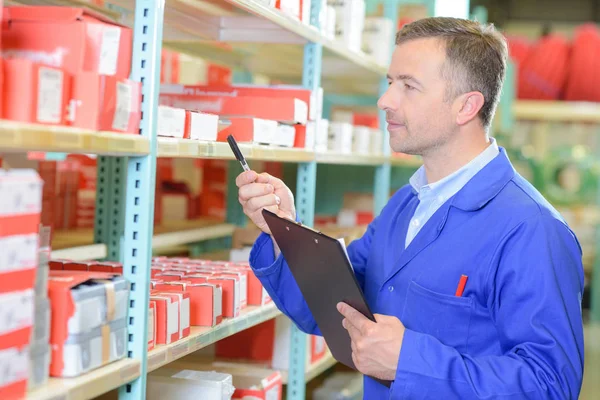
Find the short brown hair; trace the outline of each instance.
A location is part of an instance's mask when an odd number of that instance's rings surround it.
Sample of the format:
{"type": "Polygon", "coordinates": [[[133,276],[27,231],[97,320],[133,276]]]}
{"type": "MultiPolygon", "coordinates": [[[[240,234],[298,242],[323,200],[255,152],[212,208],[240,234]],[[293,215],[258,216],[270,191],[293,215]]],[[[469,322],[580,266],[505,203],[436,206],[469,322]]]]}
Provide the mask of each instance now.
{"type": "Polygon", "coordinates": [[[399,31],[396,37],[396,45],[417,39],[426,38],[439,38],[444,42],[446,51],[446,61],[441,72],[445,80],[451,83],[448,87],[446,93],[447,101],[461,94],[473,91],[481,92],[484,97],[484,104],[479,113],[483,126],[487,129],[490,125],[499,100],[502,86],[505,77],[506,63],[508,52],[506,41],[493,25],[485,25],[475,21],[455,18],[441,17],[421,19],[406,25],[399,31]]]}

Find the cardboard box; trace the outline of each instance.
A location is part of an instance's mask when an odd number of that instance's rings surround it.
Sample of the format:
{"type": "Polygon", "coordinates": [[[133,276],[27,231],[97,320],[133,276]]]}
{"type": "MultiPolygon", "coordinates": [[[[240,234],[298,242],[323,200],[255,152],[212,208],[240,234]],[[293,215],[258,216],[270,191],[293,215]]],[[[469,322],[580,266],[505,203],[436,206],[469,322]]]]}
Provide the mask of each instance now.
{"type": "Polygon", "coordinates": [[[236,270],[232,268],[225,267],[220,269],[219,275],[224,276],[233,276],[239,279],[240,307],[245,308],[248,304],[248,270],[236,270]]]}
{"type": "Polygon", "coordinates": [[[15,347],[4,349],[0,349],[0,398],[8,400],[18,400],[26,397],[27,383],[29,368],[29,351],[27,347],[15,347]]]}
{"type": "Polygon", "coordinates": [[[34,319],[34,293],[32,289],[0,294],[0,350],[24,346],[29,344],[31,336],[34,319]]]}
{"type": "Polygon", "coordinates": [[[71,75],[59,68],[38,64],[26,59],[4,59],[3,118],[26,123],[40,123],[50,125],[61,125],[66,123],[67,107],[71,84],[71,75]]]}
{"type": "Polygon", "coordinates": [[[228,362],[215,361],[211,361],[190,356],[183,359],[175,361],[171,366],[175,369],[198,371],[213,371],[230,373],[232,375],[235,392],[231,398],[239,400],[248,399],[259,400],[280,400],[282,397],[282,379],[281,372],[255,366],[242,365],[228,362]]]}
{"type": "Polygon", "coordinates": [[[67,262],[63,263],[63,270],[66,271],[89,271],[92,266],[96,264],[96,262],[94,261],[70,261],[72,262],[67,262]]]}
{"type": "Polygon", "coordinates": [[[321,120],[316,121],[315,142],[315,152],[326,152],[328,148],[329,134],[329,120],[323,119],[319,119],[321,120]]]}
{"type": "Polygon", "coordinates": [[[217,141],[219,118],[217,115],[190,111],[186,111],[185,138],[204,141],[217,141]]]}
{"type": "Polygon", "coordinates": [[[273,143],[278,132],[278,126],[277,122],[256,118],[236,117],[234,118],[228,118],[231,124],[225,129],[218,133],[218,141],[222,142],[226,142],[229,135],[233,135],[238,143],[271,144],[273,143]]]}
{"type": "Polygon", "coordinates": [[[161,85],[161,96],[168,97],[179,96],[183,98],[193,98],[197,96],[224,97],[236,98],[241,97],[252,97],[286,99],[286,100],[297,99],[307,104],[308,110],[308,120],[315,120],[321,117],[323,104],[323,89],[321,88],[313,92],[301,86],[291,85],[265,85],[243,84],[229,85],[231,86],[219,85],[161,85]]]}
{"type": "Polygon", "coordinates": [[[185,338],[189,336],[190,332],[190,294],[182,290],[178,291],[158,292],[157,295],[162,296],[166,295],[173,296],[177,297],[177,303],[179,306],[179,339],[176,340],[185,338]]]}
{"type": "Polygon", "coordinates": [[[288,148],[294,147],[295,139],[295,130],[294,126],[283,125],[281,123],[277,128],[277,132],[272,142],[273,145],[284,147],[290,147],[288,148]]]}
{"type": "Polygon", "coordinates": [[[4,8],[4,21],[2,35],[3,57],[25,57],[44,64],[64,69],[71,74],[87,71],[119,78],[129,78],[132,53],[132,32],[129,28],[119,25],[97,13],[82,8],[29,6],[4,8]]]}
{"type": "Polygon", "coordinates": [[[151,294],[150,299],[156,303],[156,319],[157,323],[156,344],[169,344],[180,339],[179,315],[180,307],[177,296],[172,296],[168,294],[151,294]]]}
{"type": "Polygon", "coordinates": [[[33,233],[31,234],[0,237],[0,278],[0,293],[25,290],[34,288],[36,280],[36,272],[38,261],[38,235],[33,233]]]}
{"type": "Polygon", "coordinates": [[[155,348],[156,340],[157,327],[156,302],[152,300],[149,301],[148,320],[148,344],[147,351],[151,351],[155,348]]]}
{"type": "Polygon", "coordinates": [[[127,79],[122,79],[111,76],[99,75],[93,72],[81,72],[73,77],[73,86],[70,98],[68,120],[70,125],[86,129],[121,132],[126,133],[139,134],[139,128],[141,116],[141,84],[127,79]]]}
{"type": "Polygon", "coordinates": [[[314,150],[315,146],[317,123],[314,121],[308,121],[306,125],[294,125],[295,131],[294,147],[309,150],[314,150]]]}
{"type": "Polygon", "coordinates": [[[280,10],[284,13],[294,18],[301,19],[300,2],[302,0],[277,0],[275,7],[280,10]]]}
{"type": "Polygon", "coordinates": [[[241,301],[240,278],[226,275],[221,276],[217,275],[216,276],[209,278],[207,282],[211,284],[216,284],[221,286],[223,290],[223,317],[230,318],[234,318],[239,316],[241,311],[241,301]]]}
{"type": "Polygon", "coordinates": [[[362,49],[364,53],[371,56],[381,65],[390,65],[392,50],[395,38],[395,28],[392,20],[387,18],[377,17],[365,17],[362,41],[362,49]]]}
{"type": "Polygon", "coordinates": [[[157,136],[161,136],[177,138],[184,138],[186,127],[186,111],[183,109],[160,105],[158,108],[158,119],[157,136]]]}
{"type": "Polygon", "coordinates": [[[351,51],[361,52],[362,38],[366,9],[364,0],[328,0],[328,5],[335,9],[336,21],[335,36],[336,40],[343,42],[351,51]]]}
{"type": "Polygon", "coordinates": [[[371,132],[370,128],[366,127],[359,126],[355,126],[352,133],[353,142],[352,147],[354,155],[355,154],[367,155],[371,153],[371,132]]]}
{"type": "Polygon", "coordinates": [[[233,116],[258,118],[275,121],[288,124],[306,124],[308,116],[308,107],[307,103],[296,98],[281,98],[248,96],[238,97],[217,96],[201,95],[203,96],[168,94],[161,93],[160,98],[160,104],[172,107],[217,114],[223,116],[233,116]]]}
{"type": "Polygon", "coordinates": [[[52,323],[51,332],[51,343],[61,345],[72,335],[86,334],[113,321],[123,320],[127,317],[129,293],[129,286],[126,280],[121,276],[97,272],[69,271],[51,271],[49,278],[49,296],[51,304],[52,323]]]}
{"type": "Polygon", "coordinates": [[[122,263],[118,262],[102,261],[104,262],[97,262],[90,266],[88,270],[95,272],[102,272],[114,274],[118,274],[123,275],[123,267],[122,263]]]}
{"type": "Polygon", "coordinates": [[[319,0],[300,0],[301,4],[300,3],[301,9],[301,19],[303,23],[307,25],[311,25],[310,16],[311,18],[311,11],[312,1],[321,1],[319,0]]]}
{"type": "MultiPolygon", "coordinates": [[[[292,322],[286,316],[280,316],[217,342],[215,353],[217,358],[249,360],[256,362],[269,364],[274,370],[288,370],[291,347],[291,334],[292,322]]],[[[306,341],[307,349],[305,363],[307,367],[312,363],[316,362],[327,354],[327,350],[323,351],[322,343],[316,342],[312,335],[306,335],[306,341]]]]}
{"type": "Polygon", "coordinates": [[[347,154],[352,154],[353,134],[353,127],[351,124],[338,122],[329,123],[328,150],[333,152],[347,154]]]}
{"type": "Polygon", "coordinates": [[[162,400],[168,398],[173,400],[184,399],[213,399],[218,400],[230,399],[235,389],[232,384],[232,378],[230,374],[213,372],[202,372],[187,370],[175,370],[168,368],[161,368],[154,371],[148,375],[147,386],[147,400],[162,400]]]}

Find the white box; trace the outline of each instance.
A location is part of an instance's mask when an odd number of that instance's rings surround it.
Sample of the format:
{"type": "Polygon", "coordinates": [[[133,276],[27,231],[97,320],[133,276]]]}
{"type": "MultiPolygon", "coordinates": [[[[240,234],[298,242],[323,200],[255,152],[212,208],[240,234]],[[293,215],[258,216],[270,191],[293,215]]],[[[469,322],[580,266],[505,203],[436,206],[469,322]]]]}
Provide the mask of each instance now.
{"type": "Polygon", "coordinates": [[[32,289],[22,291],[0,294],[0,337],[5,334],[20,330],[32,326],[34,317],[34,293],[32,289]]]}
{"type": "Polygon", "coordinates": [[[365,19],[362,42],[362,49],[364,53],[372,56],[379,64],[387,66],[390,62],[391,58],[392,46],[395,40],[395,30],[393,25],[393,21],[387,18],[377,17],[369,17],[365,19]]]}
{"type": "Polygon", "coordinates": [[[353,132],[353,152],[356,154],[368,155],[371,151],[371,132],[370,128],[366,127],[359,126],[355,126],[353,132]]]}
{"type": "Polygon", "coordinates": [[[300,0],[280,0],[280,5],[279,9],[284,13],[293,17],[299,19],[301,18],[300,11],[300,0]]]}
{"type": "Polygon", "coordinates": [[[345,123],[334,122],[329,124],[328,150],[334,152],[346,154],[352,154],[353,132],[353,127],[351,124],[345,123]]]}
{"type": "Polygon", "coordinates": [[[110,285],[106,283],[102,283],[94,281],[95,284],[79,285],[71,289],[71,294],[75,308],[75,313],[68,319],[68,334],[77,334],[90,331],[107,323],[107,290],[114,290],[114,316],[113,320],[125,319],[127,315],[129,294],[128,285],[127,281],[122,277],[113,277],[110,285]]]}
{"type": "Polygon", "coordinates": [[[335,38],[345,44],[352,51],[361,52],[362,36],[366,9],[364,0],[328,0],[328,5],[334,7],[336,14],[336,19],[335,38]]]}
{"type": "Polygon", "coordinates": [[[182,109],[160,105],[159,104],[158,111],[157,136],[171,137],[176,138],[184,138],[186,121],[186,111],[182,109]]]}
{"type": "Polygon", "coordinates": [[[216,141],[218,136],[218,127],[219,119],[218,115],[188,111],[190,119],[189,132],[189,139],[207,141],[216,141]]]}
{"type": "Polygon", "coordinates": [[[38,234],[32,233],[33,234],[11,236],[5,237],[0,237],[0,280],[3,272],[14,271],[35,268],[38,263],[38,234]]]}
{"type": "Polygon", "coordinates": [[[63,350],[63,364],[62,377],[75,377],[106,364],[110,363],[125,357],[126,353],[126,338],[127,332],[126,319],[124,318],[107,325],[108,329],[103,329],[99,327],[88,332],[77,334],[71,334],[64,343],[63,350]],[[108,347],[106,353],[103,347],[106,343],[108,347]],[[106,355],[108,359],[103,359],[106,355]]]}
{"type": "MultiPolygon", "coordinates": [[[[310,25],[310,21],[312,2],[313,0],[300,0],[302,1],[302,22],[307,25],[310,25]]],[[[314,0],[315,1],[320,1],[318,0],[314,0]]]]}
{"type": "Polygon", "coordinates": [[[293,147],[295,138],[295,127],[287,125],[279,124],[277,129],[277,133],[273,139],[272,144],[277,146],[286,147],[293,147]]]}
{"type": "Polygon", "coordinates": [[[29,369],[29,350],[27,347],[20,349],[12,347],[0,351],[0,388],[22,381],[27,380],[29,369]]]}
{"type": "Polygon", "coordinates": [[[329,120],[323,119],[319,119],[321,120],[316,121],[315,140],[315,152],[326,152],[328,148],[329,126],[329,120]]]}
{"type": "Polygon", "coordinates": [[[372,140],[371,138],[371,153],[376,155],[380,155],[383,154],[383,150],[384,144],[383,142],[384,134],[382,130],[374,128],[370,128],[372,140]]]}
{"type": "Polygon", "coordinates": [[[324,34],[327,38],[331,40],[335,40],[336,36],[336,25],[337,13],[335,8],[330,6],[326,6],[325,17],[325,27],[324,34]]]}
{"type": "Polygon", "coordinates": [[[152,372],[148,375],[147,386],[147,400],[162,400],[166,399],[175,400],[201,399],[210,400],[230,400],[235,390],[232,382],[232,376],[229,374],[210,371],[199,371],[185,370],[181,371],[175,369],[163,368],[152,372]]]}
{"type": "Polygon", "coordinates": [[[8,216],[24,214],[33,214],[41,212],[42,200],[42,189],[43,183],[38,174],[35,170],[23,169],[14,169],[7,171],[0,169],[0,193],[3,193],[0,197],[0,216],[8,216]]]}
{"type": "MultiPolygon", "coordinates": [[[[284,316],[280,316],[275,319],[275,338],[272,363],[271,368],[282,371],[288,371],[290,363],[291,341],[291,335],[292,323],[290,319],[284,316]]],[[[312,348],[311,343],[311,335],[305,335],[306,339],[306,343],[305,366],[308,367],[311,363],[311,352],[312,348]]]]}

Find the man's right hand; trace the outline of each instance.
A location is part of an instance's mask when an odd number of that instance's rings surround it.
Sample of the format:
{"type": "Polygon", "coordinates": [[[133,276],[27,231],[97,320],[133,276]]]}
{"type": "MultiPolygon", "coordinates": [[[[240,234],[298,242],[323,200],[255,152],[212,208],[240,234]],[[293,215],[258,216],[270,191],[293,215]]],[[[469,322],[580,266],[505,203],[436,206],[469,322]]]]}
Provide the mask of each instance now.
{"type": "Polygon", "coordinates": [[[253,221],[256,226],[264,232],[270,235],[271,233],[262,215],[262,210],[266,209],[280,216],[295,220],[296,214],[293,195],[290,189],[281,180],[266,173],[258,174],[254,171],[248,171],[240,174],[236,179],[236,184],[239,189],[238,199],[243,208],[244,213],[253,221]]]}

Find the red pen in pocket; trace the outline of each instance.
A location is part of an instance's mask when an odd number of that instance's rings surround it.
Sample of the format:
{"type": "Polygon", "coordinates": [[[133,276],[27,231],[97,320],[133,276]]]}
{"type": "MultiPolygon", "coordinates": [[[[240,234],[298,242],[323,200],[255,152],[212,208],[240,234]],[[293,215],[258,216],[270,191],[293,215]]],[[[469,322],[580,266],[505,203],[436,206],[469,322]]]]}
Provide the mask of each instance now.
{"type": "Polygon", "coordinates": [[[460,297],[462,296],[468,279],[468,276],[466,275],[461,275],[461,277],[456,291],[455,296],[460,297]]]}

